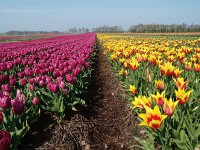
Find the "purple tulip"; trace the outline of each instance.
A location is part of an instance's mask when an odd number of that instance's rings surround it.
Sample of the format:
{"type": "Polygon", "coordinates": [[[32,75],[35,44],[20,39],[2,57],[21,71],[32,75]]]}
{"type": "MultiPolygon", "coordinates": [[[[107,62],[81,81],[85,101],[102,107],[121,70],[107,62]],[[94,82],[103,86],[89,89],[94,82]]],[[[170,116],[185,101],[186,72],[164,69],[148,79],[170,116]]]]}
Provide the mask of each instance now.
{"type": "Polygon", "coordinates": [[[42,80],[41,81],[40,79],[39,84],[42,88],[45,84],[46,83],[42,80]]]}
{"type": "Polygon", "coordinates": [[[10,133],[6,131],[0,130],[0,150],[8,150],[10,148],[11,142],[11,138],[10,133]]]}
{"type": "Polygon", "coordinates": [[[11,63],[7,63],[6,68],[7,66],[7,70],[11,70],[13,68],[13,64],[11,63]]]}
{"type": "Polygon", "coordinates": [[[13,114],[18,115],[19,115],[24,111],[25,103],[23,100],[16,99],[12,99],[14,100],[11,100],[11,102],[13,114]]]}
{"type": "Polygon", "coordinates": [[[5,84],[1,86],[2,90],[8,92],[9,94],[12,90],[10,86],[8,85],[10,84],[5,84]]]}
{"type": "Polygon", "coordinates": [[[18,72],[17,74],[19,78],[24,78],[24,72],[18,72]]]}
{"type": "Polygon", "coordinates": [[[29,86],[29,90],[32,91],[34,91],[35,88],[33,84],[30,84],[29,86]]]}
{"type": "Polygon", "coordinates": [[[38,97],[34,97],[32,101],[32,104],[36,106],[37,105],[39,104],[39,100],[38,97]]]}
{"type": "Polygon", "coordinates": [[[0,83],[5,81],[6,80],[6,76],[7,75],[3,74],[1,75],[0,76],[0,83]]]}
{"type": "Polygon", "coordinates": [[[25,86],[27,84],[27,80],[24,78],[23,78],[19,80],[19,84],[23,86],[25,86]]]}
{"type": "Polygon", "coordinates": [[[63,92],[66,96],[68,94],[68,90],[67,89],[63,89],[63,92]]]}
{"type": "Polygon", "coordinates": [[[10,98],[7,96],[4,95],[0,97],[0,107],[4,109],[8,109],[9,108],[11,104],[10,103],[10,98]]]}
{"type": "Polygon", "coordinates": [[[35,79],[34,78],[30,78],[29,81],[29,83],[33,84],[34,82],[35,84],[35,79]]]}
{"type": "Polygon", "coordinates": [[[55,83],[49,83],[47,86],[47,88],[51,91],[55,93],[57,93],[59,89],[57,84],[55,83]]]}
{"type": "Polygon", "coordinates": [[[71,83],[73,79],[73,77],[69,74],[67,74],[66,77],[67,82],[71,83]]]}
{"type": "Polygon", "coordinates": [[[62,80],[59,84],[59,88],[63,89],[65,86],[65,84],[62,80]]]}
{"type": "Polygon", "coordinates": [[[14,86],[15,84],[16,86],[16,79],[14,78],[10,79],[9,80],[10,85],[14,86]]]}

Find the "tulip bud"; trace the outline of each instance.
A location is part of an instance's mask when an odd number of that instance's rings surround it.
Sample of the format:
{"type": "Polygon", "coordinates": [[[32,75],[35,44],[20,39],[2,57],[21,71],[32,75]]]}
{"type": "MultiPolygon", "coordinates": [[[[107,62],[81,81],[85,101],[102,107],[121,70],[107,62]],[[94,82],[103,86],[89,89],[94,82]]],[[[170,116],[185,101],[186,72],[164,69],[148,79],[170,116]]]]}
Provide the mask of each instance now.
{"type": "Polygon", "coordinates": [[[25,86],[27,84],[27,80],[24,78],[23,78],[19,80],[19,84],[23,86],[25,86]]]}
{"type": "Polygon", "coordinates": [[[68,94],[68,90],[67,89],[63,89],[63,92],[66,96],[68,94]]]}
{"type": "Polygon", "coordinates": [[[65,84],[62,80],[59,84],[59,88],[63,89],[65,86],[65,84]]]}
{"type": "Polygon", "coordinates": [[[5,96],[1,96],[0,99],[0,107],[4,109],[8,109],[10,106],[10,98],[9,97],[4,95],[5,96]]]}
{"type": "Polygon", "coordinates": [[[2,90],[7,92],[11,92],[12,91],[11,87],[7,84],[5,84],[1,86],[2,90]]]}
{"type": "Polygon", "coordinates": [[[34,91],[35,88],[33,84],[30,84],[29,86],[29,90],[32,91],[34,91]]]}
{"type": "Polygon", "coordinates": [[[39,84],[42,88],[45,84],[46,83],[42,80],[41,81],[40,79],[39,84]]]}
{"type": "Polygon", "coordinates": [[[24,105],[25,107],[24,101],[16,99],[12,99],[14,100],[11,100],[12,110],[15,115],[20,115],[24,110],[24,105]]]}
{"type": "Polygon", "coordinates": [[[67,82],[71,83],[73,79],[71,75],[69,74],[67,74],[66,77],[67,82]]]}
{"type": "Polygon", "coordinates": [[[39,104],[39,100],[38,97],[34,97],[32,101],[32,104],[36,106],[37,105],[39,104]]]}
{"type": "Polygon", "coordinates": [[[16,79],[14,77],[13,79],[9,79],[10,86],[11,85],[13,86],[16,85],[16,79]]]}

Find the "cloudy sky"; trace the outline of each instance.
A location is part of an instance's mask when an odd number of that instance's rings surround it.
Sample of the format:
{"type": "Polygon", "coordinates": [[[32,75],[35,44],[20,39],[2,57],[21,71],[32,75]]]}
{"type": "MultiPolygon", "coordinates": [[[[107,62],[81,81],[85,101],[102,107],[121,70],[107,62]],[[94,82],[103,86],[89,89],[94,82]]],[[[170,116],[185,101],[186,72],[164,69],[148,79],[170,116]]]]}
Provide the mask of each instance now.
{"type": "Polygon", "coordinates": [[[0,0],[0,32],[5,32],[11,30],[40,30],[51,31],[53,30],[66,31],[70,28],[75,27],[86,27],[90,28],[97,27],[101,25],[121,25],[125,30],[132,25],[135,25],[141,23],[146,24],[150,23],[167,24],[178,23],[195,24],[200,24],[200,10],[199,8],[200,4],[200,0],[0,0]]]}

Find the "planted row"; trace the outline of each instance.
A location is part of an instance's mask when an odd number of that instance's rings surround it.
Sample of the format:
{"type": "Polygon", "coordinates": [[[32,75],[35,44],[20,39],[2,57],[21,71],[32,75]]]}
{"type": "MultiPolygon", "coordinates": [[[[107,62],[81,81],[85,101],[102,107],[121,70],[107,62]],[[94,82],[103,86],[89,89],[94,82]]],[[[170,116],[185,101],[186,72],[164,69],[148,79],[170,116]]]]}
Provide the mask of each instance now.
{"type": "Polygon", "coordinates": [[[136,37],[122,36],[118,36],[98,35],[99,39],[105,54],[108,56],[119,78],[127,91],[130,95],[131,106],[138,115],[138,120],[142,123],[138,124],[144,128],[148,137],[146,140],[135,137],[142,145],[144,149],[155,149],[158,145],[162,146],[162,149],[193,149],[199,146],[200,136],[200,115],[199,111],[200,103],[200,96],[199,92],[200,88],[200,81],[199,77],[200,73],[200,39],[192,40],[188,40],[184,39],[180,40],[161,38],[136,37]]]}
{"type": "Polygon", "coordinates": [[[91,73],[90,63],[95,54],[94,49],[96,38],[95,34],[89,33],[90,34],[85,34],[47,39],[43,39],[30,42],[15,43],[10,46],[9,44],[1,45],[0,62],[0,110],[1,136],[0,149],[7,149],[10,147],[15,150],[21,139],[29,129],[31,124],[39,117],[41,110],[51,112],[57,115],[59,122],[64,118],[66,109],[71,109],[75,110],[75,107],[78,103],[83,105],[86,103],[79,97],[86,89],[88,82],[87,80],[91,73]]]}

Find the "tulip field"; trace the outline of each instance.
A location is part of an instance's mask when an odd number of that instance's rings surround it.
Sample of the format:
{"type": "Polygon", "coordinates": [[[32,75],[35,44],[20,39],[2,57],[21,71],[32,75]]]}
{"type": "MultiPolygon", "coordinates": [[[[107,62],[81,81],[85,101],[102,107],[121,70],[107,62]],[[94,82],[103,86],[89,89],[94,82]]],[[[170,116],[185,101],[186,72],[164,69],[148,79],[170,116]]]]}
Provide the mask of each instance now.
{"type": "Polygon", "coordinates": [[[145,130],[146,138],[134,137],[141,145],[140,148],[147,149],[166,149],[164,150],[175,149],[190,150],[200,147],[200,74],[200,39],[181,39],[160,37],[156,38],[146,36],[136,36],[138,37],[131,36],[98,34],[98,38],[99,42],[105,54],[109,59],[116,74],[129,95],[130,106],[138,116],[139,124],[145,130]]]}
{"type": "Polygon", "coordinates": [[[93,33],[84,34],[67,36],[62,36],[45,39],[36,40],[24,42],[6,43],[1,43],[0,46],[0,118],[0,150],[16,149],[22,138],[30,128],[30,125],[34,123],[40,115],[41,110],[55,114],[57,117],[58,122],[61,122],[65,115],[65,110],[71,109],[76,110],[76,104],[85,105],[85,101],[79,97],[86,89],[88,83],[87,80],[91,74],[90,64],[95,54],[94,50],[96,39],[96,35],[93,33]]]}
{"type": "MultiPolygon", "coordinates": [[[[78,106],[86,107],[88,109],[86,100],[82,99],[84,94],[88,92],[88,87],[92,81],[99,81],[100,77],[95,80],[90,80],[92,76],[92,72],[98,68],[92,67],[98,59],[97,54],[102,51],[109,64],[117,77],[126,93],[126,101],[129,105],[132,114],[136,114],[139,125],[144,134],[140,136],[133,133],[131,138],[138,142],[130,147],[134,148],[148,149],[151,150],[158,149],[169,150],[173,149],[190,150],[200,147],[200,43],[200,39],[196,37],[181,38],[177,38],[159,34],[151,37],[144,34],[133,35],[129,34],[105,34],[85,33],[73,35],[52,37],[28,41],[16,42],[0,43],[0,150],[17,149],[19,145],[33,124],[38,121],[42,113],[48,113],[53,115],[59,125],[61,124],[69,111],[77,111],[78,106]]],[[[108,104],[109,97],[109,90],[108,85],[113,86],[113,84],[103,85],[95,85],[99,92],[104,88],[107,93],[102,96],[108,104]]],[[[107,108],[100,105],[97,105],[106,119],[110,125],[112,119],[101,110],[107,108]]],[[[95,123],[89,125],[96,130],[95,123]]],[[[82,144],[89,147],[85,141],[81,141],[82,144]]],[[[109,107],[119,106],[112,103],[109,107]]],[[[111,92],[111,97],[115,96],[115,92],[111,92]]],[[[116,111],[112,108],[107,111],[116,111]]],[[[103,58],[101,63],[106,63],[103,58]]],[[[104,72],[107,69],[103,65],[104,72]]],[[[98,74],[103,74],[99,70],[98,74]]],[[[107,144],[102,147],[108,147],[107,144]]],[[[94,100],[98,101],[95,96],[94,100]]],[[[123,143],[119,146],[123,147],[123,143]]]]}

